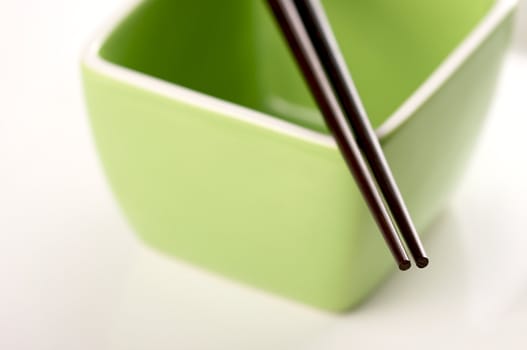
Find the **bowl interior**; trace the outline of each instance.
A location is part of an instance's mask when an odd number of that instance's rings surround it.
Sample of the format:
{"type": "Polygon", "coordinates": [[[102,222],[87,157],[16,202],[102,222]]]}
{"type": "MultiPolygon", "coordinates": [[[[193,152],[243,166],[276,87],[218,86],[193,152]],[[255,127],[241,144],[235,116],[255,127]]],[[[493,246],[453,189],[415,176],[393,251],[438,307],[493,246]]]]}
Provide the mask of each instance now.
{"type": "MultiPolygon", "coordinates": [[[[147,0],[142,3],[114,29],[99,51],[103,59],[164,80],[288,120],[316,130],[327,132],[323,123],[282,39],[263,1],[231,0],[220,1],[212,0],[147,0]],[[276,109],[268,97],[278,94],[285,101],[290,100],[304,107],[299,113],[276,109]]],[[[372,123],[377,127],[400,106],[477,24],[492,6],[495,0],[453,0],[433,1],[411,0],[331,0],[323,3],[372,123]]]]}

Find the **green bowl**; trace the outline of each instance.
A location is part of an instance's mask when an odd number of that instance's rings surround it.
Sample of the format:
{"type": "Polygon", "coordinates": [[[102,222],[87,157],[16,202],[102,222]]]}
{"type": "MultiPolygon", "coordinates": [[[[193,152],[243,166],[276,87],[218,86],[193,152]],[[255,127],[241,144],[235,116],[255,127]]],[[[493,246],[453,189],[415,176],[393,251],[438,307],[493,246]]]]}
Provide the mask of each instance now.
{"type": "MultiPolygon", "coordinates": [[[[286,46],[262,1],[232,0],[228,1],[150,0],[133,5],[98,35],[85,53],[82,64],[86,100],[99,152],[113,190],[131,223],[145,243],[164,252],[257,287],[327,310],[346,310],[364,299],[396,267],[331,136],[329,135],[286,46]]],[[[447,0],[434,2],[418,0],[332,1],[324,4],[365,106],[382,142],[383,148],[418,229],[424,231],[441,210],[464,168],[484,118],[510,32],[515,0],[447,0]]]]}

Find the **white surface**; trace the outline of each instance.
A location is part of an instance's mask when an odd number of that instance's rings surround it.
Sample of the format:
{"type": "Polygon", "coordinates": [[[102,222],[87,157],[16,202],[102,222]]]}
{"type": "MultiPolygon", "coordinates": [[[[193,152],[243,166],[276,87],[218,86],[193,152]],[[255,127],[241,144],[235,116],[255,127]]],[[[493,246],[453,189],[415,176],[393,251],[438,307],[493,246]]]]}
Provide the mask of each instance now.
{"type": "MultiPolygon", "coordinates": [[[[525,159],[527,118],[527,38],[518,38],[514,50],[509,54],[489,121],[474,160],[459,192],[426,241],[433,263],[428,270],[396,274],[368,301],[352,313],[337,316],[317,311],[210,275],[145,248],[138,242],[124,220],[107,187],[94,150],[82,100],[77,63],[82,44],[120,1],[1,1],[0,2],[0,223],[0,349],[357,349],[384,348],[394,344],[407,349],[438,348],[525,349],[527,345],[527,233],[525,222],[527,207],[527,163],[525,159]]],[[[527,21],[524,0],[522,17],[527,21]]]]}

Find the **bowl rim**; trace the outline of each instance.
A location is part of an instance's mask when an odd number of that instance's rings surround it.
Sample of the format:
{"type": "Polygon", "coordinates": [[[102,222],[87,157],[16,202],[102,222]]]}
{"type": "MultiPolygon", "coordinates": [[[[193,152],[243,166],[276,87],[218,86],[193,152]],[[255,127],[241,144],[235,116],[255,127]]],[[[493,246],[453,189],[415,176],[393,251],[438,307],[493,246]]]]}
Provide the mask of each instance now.
{"type": "MultiPolygon", "coordinates": [[[[285,135],[330,148],[337,148],[335,141],[331,135],[308,128],[247,107],[170,82],[146,74],[105,60],[99,53],[102,46],[117,25],[133,11],[144,0],[131,0],[109,18],[83,50],[81,64],[85,67],[97,73],[146,91],[154,92],[167,98],[204,109],[285,135]]],[[[471,31],[450,53],[428,77],[376,130],[377,136],[382,140],[392,134],[414,115],[417,110],[442,86],[516,7],[518,0],[496,0],[488,12],[471,31]]]]}

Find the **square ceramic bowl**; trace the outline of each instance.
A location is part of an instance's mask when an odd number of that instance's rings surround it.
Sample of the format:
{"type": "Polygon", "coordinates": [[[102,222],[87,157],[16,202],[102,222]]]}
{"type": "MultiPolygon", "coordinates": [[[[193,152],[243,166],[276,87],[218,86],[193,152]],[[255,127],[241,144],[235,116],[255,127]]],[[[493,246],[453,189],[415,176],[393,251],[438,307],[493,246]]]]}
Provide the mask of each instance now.
{"type": "MultiPolygon", "coordinates": [[[[395,268],[391,258],[331,137],[326,130],[286,46],[262,1],[149,0],[133,5],[103,30],[87,49],[82,63],[86,100],[99,153],[116,196],[138,235],[153,248],[246,283],[327,310],[346,310],[363,300],[395,268]]],[[[444,206],[465,165],[485,115],[509,36],[514,0],[446,0],[442,1],[402,0],[357,1],[335,0],[323,2],[358,88],[418,228],[423,232],[444,206]]]]}

